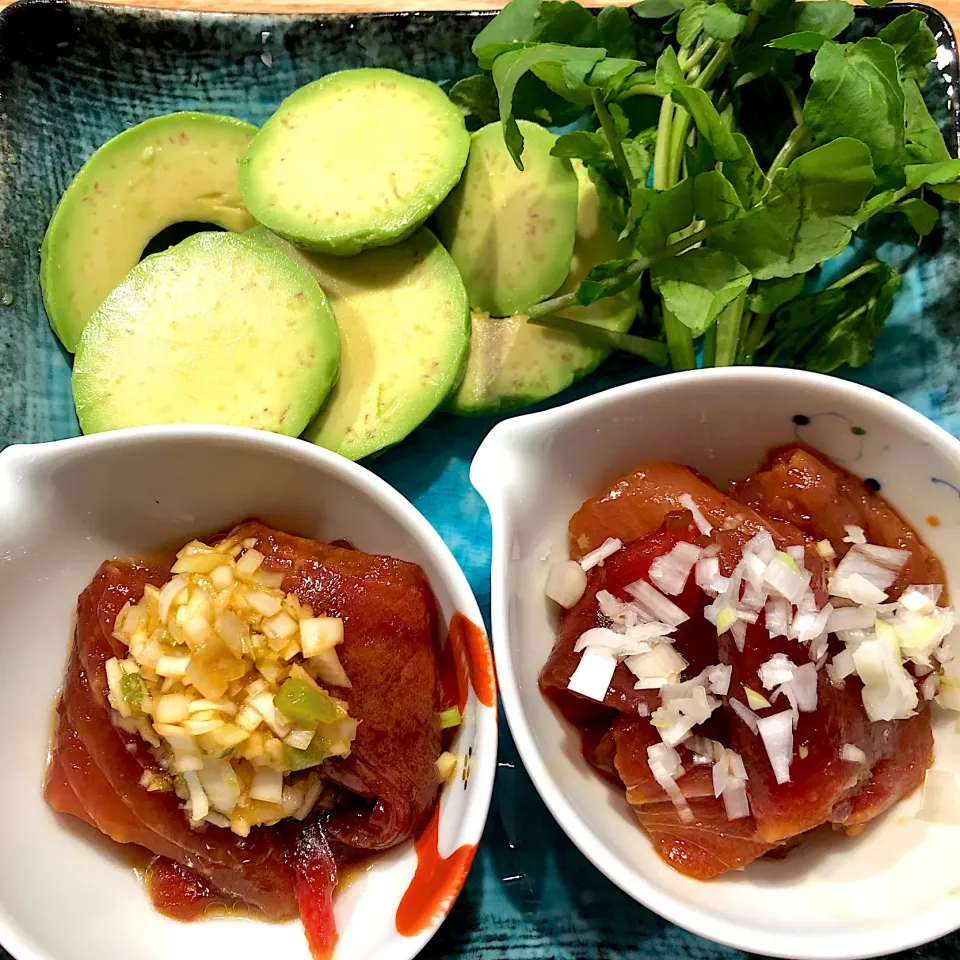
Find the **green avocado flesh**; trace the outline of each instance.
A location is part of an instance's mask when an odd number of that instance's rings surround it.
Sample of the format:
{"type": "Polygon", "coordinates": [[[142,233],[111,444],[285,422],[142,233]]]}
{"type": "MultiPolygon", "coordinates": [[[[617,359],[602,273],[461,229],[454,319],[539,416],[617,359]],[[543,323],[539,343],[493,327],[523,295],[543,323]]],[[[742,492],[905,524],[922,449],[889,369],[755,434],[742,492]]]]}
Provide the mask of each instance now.
{"type": "Polygon", "coordinates": [[[244,200],[256,219],[273,231],[313,251],[349,257],[366,248],[392,244],[410,235],[437,207],[460,178],[471,142],[460,112],[436,84],[387,69],[357,69],[331,74],[303,87],[287,98],[261,129],[241,161],[240,184],[244,200]]]}
{"type": "Polygon", "coordinates": [[[469,314],[464,286],[450,256],[428,229],[423,227],[410,238],[391,247],[369,250],[349,260],[305,253],[259,226],[248,234],[287,252],[310,270],[329,297],[338,322],[342,352],[340,376],[325,405],[302,436],[355,461],[401,441],[442,403],[459,381],[469,342],[469,314]]]}
{"type": "Polygon", "coordinates": [[[52,328],[68,351],[75,351],[86,322],[111,291],[138,262],[146,246],[159,232],[175,223],[195,221],[214,224],[239,233],[255,224],[239,196],[237,162],[258,130],[254,126],[229,117],[187,112],[153,118],[125,131],[98,149],[81,169],[63,195],[48,226],[41,249],[40,278],[44,302],[52,328]]]}
{"type": "Polygon", "coordinates": [[[472,308],[497,316],[510,316],[524,311],[557,291],[569,272],[577,221],[577,180],[568,160],[549,155],[557,137],[535,123],[518,121],[524,137],[523,172],[517,169],[505,146],[500,123],[491,124],[474,133],[463,178],[436,214],[437,233],[451,254],[463,278],[472,308]]]}
{"type": "Polygon", "coordinates": [[[74,361],[73,394],[81,427],[85,434],[131,426],[170,423],[210,423],[250,427],[295,436],[311,421],[338,376],[339,346],[335,317],[315,279],[289,257],[255,240],[226,233],[201,233],[162,253],[144,259],[107,297],[85,328],[74,361]]]}
{"type": "MultiPolygon", "coordinates": [[[[469,355],[462,382],[447,404],[448,411],[462,415],[494,414],[537,402],[554,395],[596,368],[611,352],[609,347],[589,343],[573,335],[527,323],[524,315],[502,319],[474,313],[469,355]]],[[[574,160],[579,189],[577,232],[570,272],[559,292],[564,293],[574,290],[592,267],[599,263],[629,255],[628,247],[619,243],[616,233],[604,217],[598,190],[581,164],[574,160]]],[[[635,287],[616,296],[599,300],[588,307],[577,307],[564,311],[564,316],[620,332],[628,332],[637,314],[637,291],[635,287]]]]}

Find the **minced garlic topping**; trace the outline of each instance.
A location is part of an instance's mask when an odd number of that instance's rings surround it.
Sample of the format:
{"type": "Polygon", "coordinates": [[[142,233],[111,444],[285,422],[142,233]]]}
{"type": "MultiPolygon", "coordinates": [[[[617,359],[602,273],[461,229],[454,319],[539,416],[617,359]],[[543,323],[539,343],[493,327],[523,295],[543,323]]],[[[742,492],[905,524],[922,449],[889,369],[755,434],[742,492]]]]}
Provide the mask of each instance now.
{"type": "Polygon", "coordinates": [[[160,589],[148,584],[138,605],[126,604],[117,616],[114,636],[129,647],[129,657],[106,662],[109,699],[119,724],[151,744],[163,773],[146,772],[140,784],[149,790],[176,790],[192,823],[212,823],[246,837],[252,826],[272,824],[287,816],[307,817],[322,793],[324,784],[315,768],[330,756],[348,756],[358,726],[343,702],[329,695],[318,683],[351,687],[335,649],[344,636],[340,619],[317,616],[293,594],[282,591],[283,573],[264,571],[256,539],[229,538],[211,546],[194,540],[181,550],[171,571],[175,576],[160,589]]]}

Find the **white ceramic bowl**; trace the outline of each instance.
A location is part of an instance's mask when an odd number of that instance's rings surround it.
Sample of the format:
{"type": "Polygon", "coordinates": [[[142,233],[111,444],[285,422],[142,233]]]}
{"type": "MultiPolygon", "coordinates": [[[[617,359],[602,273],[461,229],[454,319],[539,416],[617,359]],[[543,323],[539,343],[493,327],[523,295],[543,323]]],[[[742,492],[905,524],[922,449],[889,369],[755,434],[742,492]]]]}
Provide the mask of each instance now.
{"type": "MultiPolygon", "coordinates": [[[[89,960],[94,957],[139,960],[202,957],[212,960],[260,960],[264,957],[310,960],[300,923],[272,924],[237,918],[181,924],[155,913],[131,868],[99,834],[72,818],[55,815],[40,798],[54,705],[70,646],[76,598],[105,558],[137,556],[224,527],[244,517],[257,516],[279,528],[326,540],[345,537],[359,548],[417,562],[425,568],[447,623],[456,610],[481,625],[480,613],[464,575],[436,532],[407,500],[368,470],[310,444],[252,430],[191,426],[144,428],[40,445],[7,448],[0,456],[0,605],[3,623],[0,650],[0,767],[4,775],[0,825],[0,942],[19,960],[89,960]]],[[[416,936],[400,936],[395,921],[397,907],[415,872],[417,856],[411,841],[381,857],[345,890],[335,904],[340,938],[335,957],[353,960],[407,960],[415,956],[439,926],[461,887],[464,875],[446,878],[445,896],[434,919],[416,936]]],[[[453,749],[462,756],[472,749],[469,777],[455,776],[442,792],[439,827],[440,855],[480,842],[496,770],[497,710],[479,703],[473,690],[453,749]]]]}
{"type": "MultiPolygon", "coordinates": [[[[488,435],[474,459],[470,478],[490,506],[493,528],[492,627],[500,691],[511,730],[528,771],[547,806],[574,843],[610,879],[642,904],[695,933],[753,952],[793,958],[858,958],[890,953],[934,939],[960,926],[960,828],[912,820],[920,797],[908,798],[853,840],[837,834],[814,838],[780,861],[762,861],[706,884],[687,879],[658,859],[621,793],[603,782],[581,758],[578,736],[542,698],[536,680],[552,646],[557,614],[543,595],[547,558],[566,557],[566,522],[583,500],[646,461],[662,459],[689,464],[720,484],[756,468],[770,447],[801,439],[860,475],[878,480],[884,493],[944,560],[954,598],[960,595],[960,443],[924,417],[885,395],[838,379],[792,371],[736,368],[676,374],[628,385],[559,408],[502,422],[488,435]]],[[[953,718],[938,717],[937,764],[960,772],[960,752],[953,718]]]]}

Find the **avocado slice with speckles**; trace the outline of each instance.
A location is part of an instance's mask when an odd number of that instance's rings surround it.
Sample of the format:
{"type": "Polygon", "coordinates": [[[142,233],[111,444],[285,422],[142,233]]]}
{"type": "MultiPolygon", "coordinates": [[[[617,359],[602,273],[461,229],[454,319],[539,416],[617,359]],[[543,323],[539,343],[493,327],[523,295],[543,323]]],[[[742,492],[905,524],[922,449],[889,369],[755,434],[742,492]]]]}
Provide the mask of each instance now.
{"type": "Polygon", "coordinates": [[[556,292],[569,273],[577,222],[577,179],[568,160],[550,156],[557,136],[535,123],[518,121],[524,137],[523,171],[518,170],[505,146],[500,122],[474,132],[464,176],[438,211],[435,220],[438,236],[453,256],[468,292],[471,308],[499,317],[521,313],[556,292]]]}
{"type": "Polygon", "coordinates": [[[153,118],[128,129],[103,145],[88,159],[64,193],[47,228],[41,248],[40,280],[45,307],[53,330],[69,352],[75,351],[86,323],[114,287],[136,266],[150,240],[164,229],[179,222],[205,222],[239,233],[252,227],[255,222],[242,203],[238,182],[238,162],[258,128],[230,117],[194,112],[181,112],[153,118]]]}
{"type": "Polygon", "coordinates": [[[306,248],[330,255],[352,256],[367,248],[393,244],[411,235],[438,206],[461,176],[471,141],[460,112],[436,84],[389,69],[365,68],[335,72],[304,86],[287,97],[259,132],[241,161],[240,184],[244,200],[258,221],[274,232],[306,248]]]}
{"type": "Polygon", "coordinates": [[[236,234],[207,232],[195,235],[168,250],[146,258],[107,296],[82,332],[73,369],[73,394],[81,429],[89,433],[134,426],[173,423],[207,423],[251,427],[296,437],[312,419],[335,382],[339,364],[339,342],[334,314],[314,277],[298,263],[270,246],[236,234]]]}
{"type": "Polygon", "coordinates": [[[248,234],[282,250],[310,270],[328,296],[338,322],[341,346],[341,375],[324,406],[302,436],[355,461],[399,442],[438,408],[459,382],[469,343],[469,314],[465,287],[450,256],[431,231],[424,227],[402,243],[367,251],[348,259],[304,252],[259,226],[248,234]]]}
{"type": "MultiPolygon", "coordinates": [[[[474,312],[469,355],[462,382],[447,404],[448,411],[462,415],[495,414],[534,403],[554,395],[593,370],[611,353],[610,348],[583,340],[572,334],[527,323],[524,315],[500,319],[474,312]]],[[[609,260],[629,256],[629,246],[620,242],[616,232],[606,218],[598,188],[578,160],[573,162],[579,188],[577,231],[570,272],[559,293],[573,291],[594,265],[609,260]]],[[[589,306],[568,309],[563,315],[622,333],[629,330],[635,318],[638,304],[638,290],[634,287],[615,296],[599,300],[589,306]]]]}

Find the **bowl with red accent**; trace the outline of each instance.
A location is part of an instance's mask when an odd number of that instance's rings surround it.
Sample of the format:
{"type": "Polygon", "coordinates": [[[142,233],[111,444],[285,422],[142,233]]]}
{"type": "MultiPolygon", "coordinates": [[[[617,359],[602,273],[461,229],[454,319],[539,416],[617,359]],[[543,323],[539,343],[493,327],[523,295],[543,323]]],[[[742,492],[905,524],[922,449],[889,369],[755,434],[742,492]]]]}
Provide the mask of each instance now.
{"type": "MultiPolygon", "coordinates": [[[[931,705],[936,788],[915,789],[853,836],[826,828],[813,832],[781,859],[764,858],[705,882],[682,874],[662,860],[624,795],[586,762],[579,733],[543,694],[537,683],[557,639],[562,609],[545,595],[550,568],[600,544],[572,541],[567,523],[586,500],[602,495],[609,502],[630,492],[616,481],[657,460],[686,465],[720,488],[758,470],[773,448],[788,447],[817,452],[853,476],[858,490],[879,492],[941,561],[952,596],[960,587],[960,443],[933,422],[886,395],[840,379],[790,370],[737,368],[696,371],[629,384],[564,406],[502,422],[489,433],[472,463],[471,480],[489,505],[493,530],[492,633],[500,691],[510,728],[526,767],[544,802],[574,844],[613,882],[646,907],[697,934],[751,952],[782,957],[845,960],[883,955],[926,943],[959,927],[960,863],[944,853],[955,845],[960,812],[960,740],[955,713],[931,705]]],[[[603,701],[617,692],[613,681],[603,701]]],[[[618,558],[609,559],[611,579],[618,558]]]]}
{"type": "MultiPolygon", "coordinates": [[[[265,572],[290,542],[298,565],[297,544],[348,542],[337,550],[378,563],[390,576],[427,576],[430,634],[436,638],[436,671],[458,714],[444,740],[447,776],[412,836],[343,873],[333,904],[337,937],[333,958],[410,960],[439,928],[461,889],[483,830],[496,769],[497,723],[492,663],[476,601],[460,568],[440,537],[414,506],[370,471],[313,445],[259,431],[205,426],[146,427],[38,445],[9,447],[0,454],[0,549],[3,560],[0,599],[6,612],[0,692],[0,719],[11,732],[0,747],[6,785],[3,824],[0,828],[0,942],[18,960],[84,960],[92,956],[153,960],[184,954],[251,959],[267,955],[309,960],[311,953],[301,922],[269,923],[245,911],[229,910],[186,924],[155,911],[132,864],[145,862],[79,819],[85,810],[103,831],[103,805],[94,807],[81,796],[89,788],[83,776],[65,778],[81,800],[77,817],[55,812],[42,798],[52,732],[61,728],[54,711],[77,626],[78,645],[85,614],[76,602],[105,560],[150,557],[253,517],[272,527],[275,558],[260,540],[265,572]]],[[[113,786],[117,768],[94,762],[122,802],[115,810],[117,824],[133,809],[145,830],[171,838],[130,799],[144,785],[113,786]]],[[[350,795],[358,816],[369,826],[384,809],[376,792],[366,800],[350,795]]],[[[69,710],[71,729],[86,748],[87,719],[69,710]]],[[[212,817],[201,825],[204,839],[230,833],[212,817]]],[[[195,863],[220,857],[190,841],[195,863]]],[[[291,818],[276,827],[253,826],[252,833],[288,827],[307,832],[291,818]]],[[[303,884],[296,889],[302,912],[324,907],[303,901],[303,884]]],[[[403,702],[404,689],[389,689],[382,693],[403,702]]],[[[290,863],[290,846],[280,846],[280,857],[290,863]]],[[[105,600],[93,612],[104,622],[105,600]]],[[[79,672],[94,673],[87,658],[79,672]]]]}

